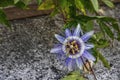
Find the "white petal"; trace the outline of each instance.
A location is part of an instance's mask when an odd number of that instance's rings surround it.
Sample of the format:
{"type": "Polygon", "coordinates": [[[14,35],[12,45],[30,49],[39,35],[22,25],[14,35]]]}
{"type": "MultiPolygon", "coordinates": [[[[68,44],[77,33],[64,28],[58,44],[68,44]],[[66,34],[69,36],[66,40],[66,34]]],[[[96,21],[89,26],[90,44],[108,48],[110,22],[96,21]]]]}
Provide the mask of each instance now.
{"type": "Polygon", "coordinates": [[[81,32],[80,24],[78,24],[76,29],[74,31],[73,36],[80,36],[80,30],[81,32]]]}
{"type": "Polygon", "coordinates": [[[68,64],[68,70],[71,71],[72,71],[72,58],[68,64]]]}
{"type": "Polygon", "coordinates": [[[50,52],[51,53],[58,53],[62,51],[62,47],[55,47],[57,48],[52,48],[50,52]]]}
{"type": "Polygon", "coordinates": [[[68,29],[66,29],[65,32],[66,37],[72,36],[71,31],[68,29]]]}
{"type": "Polygon", "coordinates": [[[91,31],[87,33],[82,36],[81,39],[85,42],[93,35],[94,31],[91,31]]]}
{"type": "Polygon", "coordinates": [[[93,48],[95,46],[92,44],[85,44],[85,49],[88,49],[86,50],[93,48]]]}
{"type": "Polygon", "coordinates": [[[82,61],[79,57],[77,60],[76,58],[76,63],[78,67],[78,68],[82,69],[82,65],[83,65],[82,61]]]}
{"type": "Polygon", "coordinates": [[[56,39],[60,42],[63,43],[65,39],[65,38],[57,34],[55,34],[56,39]]]}
{"type": "Polygon", "coordinates": [[[84,52],[83,56],[89,60],[95,61],[96,60],[94,56],[90,53],[88,51],[84,51],[84,52]]]}

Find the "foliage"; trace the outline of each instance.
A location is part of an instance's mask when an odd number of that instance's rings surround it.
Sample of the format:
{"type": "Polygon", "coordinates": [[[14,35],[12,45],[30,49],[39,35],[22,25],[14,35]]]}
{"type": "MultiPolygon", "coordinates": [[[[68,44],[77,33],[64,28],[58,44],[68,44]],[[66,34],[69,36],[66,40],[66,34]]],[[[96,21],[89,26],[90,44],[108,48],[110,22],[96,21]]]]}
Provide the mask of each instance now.
{"type": "MultiPolygon", "coordinates": [[[[77,26],[78,23],[80,23],[84,32],[92,30],[95,28],[94,25],[95,23],[98,24],[101,31],[97,32],[92,38],[90,41],[90,42],[94,43],[95,47],[93,50],[93,55],[97,58],[96,63],[99,60],[101,60],[103,63],[105,67],[110,68],[109,64],[102,54],[98,51],[99,48],[103,48],[109,46],[110,41],[115,39],[120,40],[120,28],[116,19],[109,17],[104,16],[100,14],[99,15],[100,5],[99,3],[105,4],[107,6],[111,8],[114,8],[114,4],[110,1],[112,0],[36,0],[38,4],[38,9],[41,10],[46,10],[53,9],[52,13],[49,15],[52,17],[56,15],[57,14],[61,14],[64,20],[65,24],[63,28],[69,28],[73,26],[77,26]],[[95,14],[91,16],[88,13],[95,14]],[[118,36],[115,36],[116,35],[118,36]]],[[[2,24],[10,27],[9,21],[8,20],[3,10],[3,8],[10,6],[15,6],[23,9],[27,9],[28,7],[27,5],[33,0],[1,0],[0,3],[0,23],[2,24]]],[[[69,79],[70,78],[73,80],[72,78],[76,78],[77,74],[73,75],[69,75],[69,78],[67,76],[62,80],[71,80],[69,79]]],[[[82,80],[84,79],[79,79],[82,80]]],[[[78,78],[77,80],[79,80],[78,78]]]]}
{"type": "Polygon", "coordinates": [[[62,80],[85,80],[85,78],[81,75],[79,71],[75,71],[68,74],[68,75],[61,79],[62,80]]]}
{"type": "Polygon", "coordinates": [[[14,6],[18,7],[22,9],[26,9],[28,4],[31,0],[1,0],[0,3],[0,23],[7,26],[8,27],[10,27],[11,26],[9,22],[7,17],[6,16],[4,11],[3,10],[5,7],[14,6]]]}
{"type": "MultiPolygon", "coordinates": [[[[82,28],[85,32],[88,31],[92,30],[94,29],[93,25],[94,27],[94,22],[96,22],[99,26],[101,30],[100,32],[95,34],[93,38],[91,40],[95,45],[95,49],[92,51],[98,55],[95,55],[95,57],[96,57],[102,61],[105,66],[106,67],[110,68],[108,63],[106,59],[98,52],[97,48],[101,48],[106,47],[108,46],[111,39],[113,40],[115,39],[119,40],[120,38],[120,32],[119,34],[120,29],[118,25],[118,23],[116,19],[109,17],[104,16],[100,16],[99,12],[100,6],[99,2],[106,4],[108,7],[113,8],[114,8],[114,7],[113,3],[109,0],[100,0],[102,1],[96,0],[85,0],[87,1],[81,0],[45,0],[48,2],[46,4],[46,2],[41,4],[38,9],[40,9],[40,10],[44,8],[45,9],[47,9],[46,6],[42,6],[44,5],[48,5],[50,9],[50,7],[51,6],[55,6],[53,12],[52,11],[51,16],[55,16],[54,15],[59,13],[63,15],[64,20],[66,24],[65,23],[64,28],[69,28],[73,26],[75,26],[79,23],[81,24],[82,28]],[[96,15],[94,16],[89,16],[88,12],[89,13],[93,13],[96,15]],[[117,37],[115,36],[114,31],[118,32],[117,33],[117,37]],[[55,3],[50,5],[49,6],[49,3],[55,3]]],[[[51,7],[52,10],[54,8],[52,7],[51,7]]]]}

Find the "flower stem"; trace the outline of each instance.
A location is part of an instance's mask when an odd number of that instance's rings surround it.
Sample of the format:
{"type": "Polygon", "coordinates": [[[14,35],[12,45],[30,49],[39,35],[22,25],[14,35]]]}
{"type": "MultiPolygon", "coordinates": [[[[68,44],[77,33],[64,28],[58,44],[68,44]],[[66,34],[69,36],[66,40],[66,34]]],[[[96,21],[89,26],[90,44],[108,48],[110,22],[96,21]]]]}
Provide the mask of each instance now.
{"type": "Polygon", "coordinates": [[[92,73],[95,79],[96,80],[97,80],[97,79],[93,70],[89,61],[88,62],[88,63],[90,67],[92,73]]]}
{"type": "Polygon", "coordinates": [[[83,63],[85,67],[89,72],[89,70],[85,63],[84,62],[83,58],[82,57],[81,55],[82,64],[83,63]]]}

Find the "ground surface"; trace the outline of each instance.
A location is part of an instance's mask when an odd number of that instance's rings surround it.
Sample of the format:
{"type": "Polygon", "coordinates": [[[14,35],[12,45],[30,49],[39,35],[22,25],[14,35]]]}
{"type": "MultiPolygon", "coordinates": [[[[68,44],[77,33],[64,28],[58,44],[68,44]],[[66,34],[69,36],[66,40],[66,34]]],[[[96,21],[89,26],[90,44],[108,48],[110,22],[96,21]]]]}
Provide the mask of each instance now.
{"type": "MultiPolygon", "coordinates": [[[[63,23],[62,22],[60,18],[52,19],[51,19],[47,16],[41,16],[39,17],[30,18],[19,20],[15,20],[11,22],[13,27],[12,31],[10,31],[6,29],[1,25],[0,26],[0,80],[58,80],[66,74],[68,73],[67,69],[62,64],[63,61],[58,60],[54,54],[50,54],[50,52],[49,52],[54,43],[56,42],[54,37],[54,33],[61,33],[61,27],[63,23]]],[[[105,49],[100,50],[103,54],[111,64],[111,69],[109,70],[104,67],[103,66],[100,62],[95,65],[94,70],[98,80],[120,80],[120,42],[115,41],[114,45],[116,45],[114,47],[110,47],[105,49]]],[[[112,11],[109,9],[105,8],[107,12],[106,14],[109,15],[111,15],[119,20],[120,20],[120,4],[117,4],[117,7],[113,10],[112,11]]]]}

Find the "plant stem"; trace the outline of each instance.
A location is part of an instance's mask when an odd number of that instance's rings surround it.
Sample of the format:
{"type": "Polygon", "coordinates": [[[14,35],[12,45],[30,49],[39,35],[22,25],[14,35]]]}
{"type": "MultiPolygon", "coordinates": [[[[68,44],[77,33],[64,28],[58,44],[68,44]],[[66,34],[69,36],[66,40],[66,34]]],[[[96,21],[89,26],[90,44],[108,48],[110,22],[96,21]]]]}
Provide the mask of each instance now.
{"type": "Polygon", "coordinates": [[[84,62],[83,58],[82,57],[81,55],[82,64],[83,63],[85,67],[89,72],[89,70],[85,63],[84,62]]]}
{"type": "Polygon", "coordinates": [[[90,67],[91,71],[94,76],[95,80],[97,80],[97,79],[93,70],[89,61],[88,62],[88,63],[90,67]]]}

